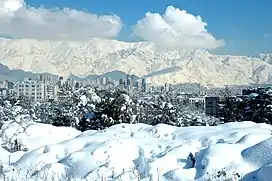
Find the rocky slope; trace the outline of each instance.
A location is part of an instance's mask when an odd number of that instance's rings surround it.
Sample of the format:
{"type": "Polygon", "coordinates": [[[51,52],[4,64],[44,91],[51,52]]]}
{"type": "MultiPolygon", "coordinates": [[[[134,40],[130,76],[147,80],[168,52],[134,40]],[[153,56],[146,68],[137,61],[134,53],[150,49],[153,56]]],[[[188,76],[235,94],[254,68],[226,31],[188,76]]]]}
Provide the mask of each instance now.
{"type": "Polygon", "coordinates": [[[113,40],[99,39],[95,38],[87,42],[63,42],[41,41],[25,39],[16,40],[0,38],[0,62],[12,69],[20,69],[37,73],[47,72],[49,73],[67,76],[71,73],[78,76],[84,76],[96,74],[103,74],[110,71],[119,70],[124,72],[141,76],[146,76],[151,83],[155,84],[174,83],[195,82],[207,85],[221,86],[227,84],[271,83],[272,83],[272,57],[268,55],[263,55],[257,58],[242,56],[223,56],[215,55],[203,50],[186,50],[170,52],[158,52],[152,43],[143,42],[131,43],[113,40]]]}

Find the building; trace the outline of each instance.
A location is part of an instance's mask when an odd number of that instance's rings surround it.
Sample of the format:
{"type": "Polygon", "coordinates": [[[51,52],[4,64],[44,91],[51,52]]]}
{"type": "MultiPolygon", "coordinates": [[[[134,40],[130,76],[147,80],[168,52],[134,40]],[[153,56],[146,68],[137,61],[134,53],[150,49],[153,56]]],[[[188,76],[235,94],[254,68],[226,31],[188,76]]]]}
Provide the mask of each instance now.
{"type": "MultiPolygon", "coordinates": [[[[74,87],[75,82],[72,78],[68,77],[67,79],[63,80],[63,86],[70,87],[70,88],[74,87]]],[[[45,84],[55,84],[55,82],[48,82],[45,84]]]]}
{"type": "Polygon", "coordinates": [[[126,75],[126,84],[127,86],[131,85],[131,75],[126,75]]]}
{"type": "Polygon", "coordinates": [[[104,77],[100,79],[100,85],[106,85],[107,83],[107,79],[108,78],[104,77]]]}
{"type": "Polygon", "coordinates": [[[113,85],[117,87],[119,85],[119,81],[115,80],[111,80],[113,81],[113,85]]]}
{"type": "Polygon", "coordinates": [[[140,84],[139,81],[135,81],[135,90],[138,91],[140,86],[138,85],[140,84]]]}
{"type": "Polygon", "coordinates": [[[3,81],[0,85],[0,97],[4,97],[10,95],[14,93],[14,83],[7,80],[3,81]]]}
{"type": "MultiPolygon", "coordinates": [[[[38,81],[39,81],[45,84],[47,83],[51,83],[52,82],[53,84],[54,81],[53,76],[44,74],[40,74],[39,77],[38,81]]],[[[57,81],[56,79],[55,83],[57,81]]]]}
{"type": "Polygon", "coordinates": [[[119,87],[124,88],[125,87],[125,83],[124,79],[120,79],[119,82],[119,87]]]}
{"type": "Polygon", "coordinates": [[[15,83],[14,87],[14,91],[15,93],[18,97],[21,95],[25,96],[37,102],[43,102],[53,100],[56,98],[58,89],[58,85],[56,84],[59,82],[54,83],[51,76],[48,77],[40,75],[38,80],[32,80],[31,78],[27,78],[20,82],[15,83]]]}
{"type": "Polygon", "coordinates": [[[205,97],[205,114],[208,116],[221,117],[222,109],[224,105],[224,98],[222,97],[205,97]]]}
{"type": "Polygon", "coordinates": [[[176,99],[177,99],[184,104],[190,103],[189,102],[189,98],[192,98],[193,96],[193,94],[192,93],[180,92],[179,94],[178,92],[176,99]]]}
{"type": "Polygon", "coordinates": [[[112,81],[110,77],[106,77],[106,83],[107,85],[112,83],[112,81]]]}
{"type": "Polygon", "coordinates": [[[40,74],[39,77],[38,81],[35,82],[40,83],[41,83],[43,87],[43,96],[42,101],[47,101],[55,99],[57,95],[58,87],[62,86],[64,83],[64,78],[62,77],[53,77],[52,75],[40,74]]]}
{"type": "Polygon", "coordinates": [[[145,92],[146,94],[147,90],[147,83],[145,78],[142,78],[142,83],[141,84],[142,88],[142,92],[145,92]]]}
{"type": "Polygon", "coordinates": [[[204,108],[205,102],[205,98],[203,97],[197,97],[193,98],[189,98],[189,103],[192,108],[204,108]]]}
{"type": "Polygon", "coordinates": [[[131,80],[130,85],[130,90],[134,91],[135,85],[135,81],[133,76],[131,76],[131,78],[130,82],[131,80]]]}
{"type": "Polygon", "coordinates": [[[33,81],[29,80],[27,81],[17,82],[15,85],[15,92],[18,97],[22,95],[23,95],[29,98],[30,99],[35,100],[33,101],[41,102],[45,101],[45,84],[39,81],[33,81]]]}
{"type": "Polygon", "coordinates": [[[164,86],[164,90],[165,92],[169,92],[170,90],[170,84],[165,83],[164,86]]]}
{"type": "Polygon", "coordinates": [[[131,75],[126,75],[126,82],[125,87],[126,85],[127,90],[131,90],[132,87],[131,82],[131,75]]]}
{"type": "Polygon", "coordinates": [[[44,94],[45,98],[44,96],[44,101],[48,101],[53,100],[56,98],[57,94],[57,86],[53,84],[43,84],[44,88],[44,94]]]}
{"type": "Polygon", "coordinates": [[[0,97],[5,97],[9,95],[9,90],[5,88],[0,88],[0,97]]]}
{"type": "Polygon", "coordinates": [[[11,89],[15,88],[14,87],[14,83],[7,80],[6,80],[2,82],[2,88],[11,89]]]}

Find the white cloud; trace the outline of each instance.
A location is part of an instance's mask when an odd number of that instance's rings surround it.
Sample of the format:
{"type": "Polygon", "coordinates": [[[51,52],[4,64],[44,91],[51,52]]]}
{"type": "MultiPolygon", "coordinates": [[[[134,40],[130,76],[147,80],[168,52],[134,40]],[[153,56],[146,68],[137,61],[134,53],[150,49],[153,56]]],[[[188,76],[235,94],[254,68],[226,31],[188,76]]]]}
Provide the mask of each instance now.
{"type": "Polygon", "coordinates": [[[195,16],[186,12],[186,11],[175,8],[173,6],[169,6],[163,15],[156,13],[152,13],[148,12],[143,19],[139,20],[133,28],[134,33],[133,34],[142,38],[148,41],[154,42],[158,47],[167,49],[196,48],[212,49],[217,47],[224,46],[224,40],[216,40],[206,29],[207,23],[203,22],[200,16],[195,16]]]}
{"type": "Polygon", "coordinates": [[[37,39],[44,40],[85,40],[94,37],[111,38],[116,37],[122,28],[122,23],[121,19],[117,16],[113,15],[105,15],[99,16],[88,12],[71,9],[67,8],[61,9],[47,9],[42,7],[36,8],[27,6],[23,0],[0,0],[0,35],[6,35],[16,37],[20,37],[37,39]]]}

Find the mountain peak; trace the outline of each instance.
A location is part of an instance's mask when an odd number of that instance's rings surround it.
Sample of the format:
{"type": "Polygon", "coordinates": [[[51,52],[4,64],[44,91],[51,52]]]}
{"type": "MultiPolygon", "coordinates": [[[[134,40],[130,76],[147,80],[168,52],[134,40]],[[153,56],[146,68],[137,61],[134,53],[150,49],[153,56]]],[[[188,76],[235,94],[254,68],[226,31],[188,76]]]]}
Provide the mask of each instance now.
{"type": "Polygon", "coordinates": [[[215,86],[219,86],[227,84],[237,84],[264,83],[271,79],[272,65],[270,65],[272,59],[271,55],[262,55],[258,58],[242,56],[220,55],[214,55],[205,50],[188,50],[184,49],[177,51],[165,51],[157,49],[153,43],[145,42],[124,42],[116,40],[93,38],[88,41],[83,42],[53,41],[43,41],[24,39],[10,39],[0,38],[0,63],[6,65],[11,69],[20,69],[37,73],[47,72],[53,74],[68,76],[71,74],[80,77],[91,75],[100,75],[109,72],[118,71],[139,76],[148,76],[151,83],[159,85],[167,82],[172,84],[190,82],[195,83],[202,83],[203,85],[212,84],[215,86]]]}

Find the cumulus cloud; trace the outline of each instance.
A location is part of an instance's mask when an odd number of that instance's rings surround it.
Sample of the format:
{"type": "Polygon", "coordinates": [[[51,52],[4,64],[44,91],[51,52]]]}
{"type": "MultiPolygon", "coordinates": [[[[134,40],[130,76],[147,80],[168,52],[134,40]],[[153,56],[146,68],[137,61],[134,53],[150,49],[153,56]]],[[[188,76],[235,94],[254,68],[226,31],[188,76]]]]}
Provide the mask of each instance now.
{"type": "Polygon", "coordinates": [[[144,18],[138,21],[136,25],[133,28],[133,34],[142,38],[148,41],[153,42],[159,47],[167,49],[177,49],[188,48],[192,49],[196,48],[205,49],[213,49],[224,45],[224,41],[215,39],[206,29],[207,23],[203,22],[200,16],[195,16],[186,12],[185,10],[181,10],[172,6],[168,6],[163,16],[157,13],[152,13],[150,12],[146,13],[144,18]]]}
{"type": "Polygon", "coordinates": [[[54,8],[56,9],[47,9],[43,7],[38,8],[27,6],[24,0],[0,0],[0,35],[4,35],[8,36],[17,37],[30,38],[42,40],[84,40],[89,39],[93,37],[112,38],[116,37],[122,28],[122,22],[120,18],[115,15],[101,15],[101,16],[84,11],[66,8],[62,9],[54,8]]]}

